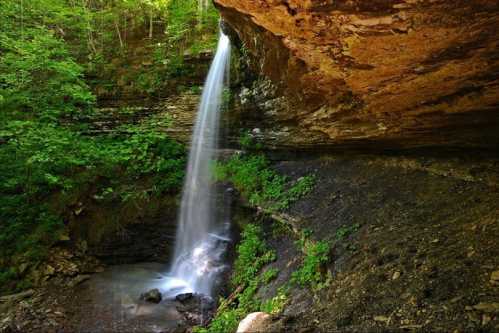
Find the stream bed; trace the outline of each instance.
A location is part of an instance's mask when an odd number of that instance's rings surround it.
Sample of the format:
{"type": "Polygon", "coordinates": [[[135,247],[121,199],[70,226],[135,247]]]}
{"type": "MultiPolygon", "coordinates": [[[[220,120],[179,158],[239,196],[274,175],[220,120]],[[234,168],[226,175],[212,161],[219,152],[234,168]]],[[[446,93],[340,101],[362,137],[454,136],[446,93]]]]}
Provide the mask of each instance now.
{"type": "Polygon", "coordinates": [[[75,298],[78,303],[80,311],[75,314],[75,320],[79,321],[77,327],[80,332],[170,332],[178,330],[182,331],[188,325],[185,321],[183,314],[177,310],[179,303],[172,295],[164,294],[163,299],[159,304],[149,303],[140,299],[140,294],[157,287],[163,294],[165,285],[171,285],[171,279],[164,274],[166,268],[164,264],[154,263],[140,263],[123,265],[111,266],[104,272],[93,275],[90,279],[79,286],[75,293],[75,298]]]}

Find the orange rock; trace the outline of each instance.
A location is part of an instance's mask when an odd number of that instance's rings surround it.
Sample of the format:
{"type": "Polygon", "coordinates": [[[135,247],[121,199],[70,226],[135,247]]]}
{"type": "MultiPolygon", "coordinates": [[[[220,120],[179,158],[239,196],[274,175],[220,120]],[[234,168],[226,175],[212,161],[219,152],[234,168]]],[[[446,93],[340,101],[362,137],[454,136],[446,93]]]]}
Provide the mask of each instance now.
{"type": "MultiPolygon", "coordinates": [[[[295,122],[298,133],[322,136],[319,145],[361,145],[372,144],[378,147],[411,147],[434,146],[471,147],[499,147],[499,2],[491,0],[450,1],[382,0],[290,0],[286,1],[266,0],[215,0],[224,18],[244,42],[252,57],[254,69],[279,84],[281,93],[288,97],[289,107],[285,108],[289,124],[295,122]]],[[[303,145],[307,144],[307,135],[303,135],[303,145]]]]}

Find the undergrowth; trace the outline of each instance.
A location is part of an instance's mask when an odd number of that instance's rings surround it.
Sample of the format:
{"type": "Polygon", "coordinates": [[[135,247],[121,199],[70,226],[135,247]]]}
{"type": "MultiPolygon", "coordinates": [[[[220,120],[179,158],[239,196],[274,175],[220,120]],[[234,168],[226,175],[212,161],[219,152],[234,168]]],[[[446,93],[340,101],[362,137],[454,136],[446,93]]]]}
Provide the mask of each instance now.
{"type": "MultiPolygon", "coordinates": [[[[7,268],[10,262],[22,261],[30,263],[42,260],[46,256],[48,248],[57,240],[65,225],[65,217],[67,209],[82,196],[86,195],[90,188],[95,188],[94,200],[128,201],[139,193],[133,187],[144,177],[151,178],[152,187],[147,191],[148,195],[158,195],[176,190],[181,187],[185,163],[185,152],[182,146],[161,133],[148,131],[142,132],[140,127],[130,128],[127,134],[88,137],[55,124],[30,121],[11,121],[1,128],[1,134],[8,141],[0,147],[0,193],[2,197],[0,204],[0,259],[7,268]]],[[[0,272],[0,282],[4,287],[7,280],[13,280],[18,277],[8,268],[0,272]]]]}
{"type": "MultiPolygon", "coordinates": [[[[187,4],[197,7],[197,1],[100,1],[91,6],[86,1],[45,0],[31,1],[3,0],[0,15],[0,173],[0,291],[24,288],[27,284],[22,280],[25,265],[34,266],[45,258],[50,247],[59,239],[74,205],[84,200],[107,201],[117,204],[139,197],[159,195],[169,192],[175,192],[181,187],[185,164],[185,148],[158,129],[157,123],[117,127],[116,134],[88,135],[89,122],[95,114],[96,97],[90,88],[89,79],[107,77],[112,68],[123,70],[115,61],[124,56],[127,46],[127,37],[132,35],[132,26],[140,26],[146,19],[166,21],[167,16],[180,15],[184,8],[174,9],[174,4],[187,4]],[[168,12],[165,7],[166,3],[171,5],[168,12]]],[[[204,35],[215,36],[218,30],[213,14],[213,8],[208,16],[198,20],[187,15],[180,17],[188,26],[197,25],[204,35]]],[[[134,82],[149,89],[165,78],[133,75],[134,82]]],[[[170,54],[155,53],[159,62],[166,56],[176,57],[180,48],[169,44],[170,54]]],[[[194,42],[184,32],[176,34],[189,46],[194,42]]],[[[130,67],[127,74],[135,74],[130,67]]],[[[176,70],[172,64],[169,70],[176,70]]]]}
{"type": "MultiPolygon", "coordinates": [[[[329,242],[324,240],[320,241],[315,241],[310,238],[311,234],[311,230],[304,230],[301,237],[297,242],[298,247],[300,248],[304,255],[302,263],[299,269],[292,273],[291,282],[303,287],[309,287],[313,290],[319,290],[328,286],[331,279],[331,273],[324,268],[330,260],[331,246],[329,242]]],[[[335,234],[334,244],[344,240],[351,235],[360,229],[360,224],[356,224],[340,227],[335,234]]],[[[355,249],[354,245],[348,244],[347,248],[351,250],[355,249]]]]}
{"type": "Polygon", "coordinates": [[[329,256],[331,249],[329,243],[325,241],[311,241],[307,236],[302,236],[298,243],[304,255],[302,263],[299,269],[292,273],[291,282],[300,286],[304,287],[308,286],[312,288],[312,290],[320,290],[327,286],[328,279],[325,278],[324,266],[331,260],[329,256]]]}
{"type": "Polygon", "coordinates": [[[270,164],[263,154],[246,154],[244,155],[235,155],[226,162],[218,162],[215,166],[215,179],[219,181],[230,181],[248,201],[253,206],[260,206],[272,211],[278,211],[288,208],[291,204],[310,192],[313,188],[315,181],[315,177],[310,175],[301,178],[294,182],[290,181],[288,177],[280,175],[275,171],[271,169],[270,164]]]}

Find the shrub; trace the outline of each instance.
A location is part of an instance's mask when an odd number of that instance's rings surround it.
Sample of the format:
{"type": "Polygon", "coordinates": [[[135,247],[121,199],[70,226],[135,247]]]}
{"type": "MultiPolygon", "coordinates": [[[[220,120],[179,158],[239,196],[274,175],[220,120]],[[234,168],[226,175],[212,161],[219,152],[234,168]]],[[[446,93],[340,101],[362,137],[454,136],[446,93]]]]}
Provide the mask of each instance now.
{"type": "MultiPolygon", "coordinates": [[[[179,189],[182,183],[185,163],[185,152],[183,147],[163,134],[152,132],[142,132],[137,128],[125,135],[91,138],[54,124],[29,121],[9,121],[1,133],[9,140],[0,147],[0,192],[2,198],[0,205],[0,256],[8,257],[18,253],[23,253],[34,260],[42,259],[46,250],[58,237],[58,232],[64,227],[63,216],[65,206],[76,195],[97,179],[102,177],[127,185],[145,176],[152,176],[154,180],[154,189],[157,194],[179,189]],[[55,210],[49,199],[58,192],[58,204],[63,210],[55,210]]],[[[102,187],[102,193],[108,193],[114,189],[101,183],[96,185],[102,187]]]]}

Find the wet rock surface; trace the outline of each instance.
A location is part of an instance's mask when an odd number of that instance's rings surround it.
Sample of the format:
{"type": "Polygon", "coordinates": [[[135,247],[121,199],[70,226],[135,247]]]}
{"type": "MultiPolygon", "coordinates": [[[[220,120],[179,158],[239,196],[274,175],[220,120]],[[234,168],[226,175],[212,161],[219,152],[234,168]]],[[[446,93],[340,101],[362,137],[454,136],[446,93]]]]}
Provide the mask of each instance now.
{"type": "Polygon", "coordinates": [[[0,332],[4,333],[39,332],[58,332],[65,326],[66,316],[64,306],[56,298],[45,292],[37,291],[33,291],[29,297],[25,297],[11,301],[4,302],[0,300],[0,332]]]}
{"type": "Polygon", "coordinates": [[[498,332],[499,328],[497,285],[493,277],[499,266],[499,248],[496,243],[499,236],[499,201],[497,159],[477,161],[470,157],[438,158],[407,156],[337,155],[313,159],[275,162],[275,168],[294,179],[309,174],[315,174],[317,179],[314,191],[278,217],[287,223],[294,232],[273,228],[268,220],[268,243],[277,251],[277,260],[265,269],[275,268],[279,270],[279,277],[258,291],[258,297],[264,300],[274,297],[278,288],[287,283],[292,273],[300,266],[302,255],[296,244],[299,233],[308,229],[313,239],[327,241],[332,245],[331,263],[325,268],[331,273],[325,289],[315,291],[294,286],[284,311],[270,322],[267,331],[278,332],[300,331],[349,332],[403,332],[498,332]],[[481,165],[480,175],[470,171],[481,165]]]}
{"type": "Polygon", "coordinates": [[[162,264],[144,263],[140,264],[113,266],[108,268],[105,272],[98,274],[75,290],[72,296],[74,305],[69,308],[72,313],[71,320],[75,330],[91,332],[171,332],[185,326],[183,316],[175,309],[175,302],[160,296],[163,292],[162,287],[165,282],[164,272],[167,268],[162,264]],[[140,295],[149,289],[144,298],[140,295]]]}
{"type": "Polygon", "coordinates": [[[213,318],[216,308],[216,304],[213,298],[206,295],[195,293],[186,293],[175,296],[175,300],[179,303],[176,307],[179,312],[183,314],[188,322],[192,325],[205,325],[213,318]]]}
{"type": "MultiPolygon", "coordinates": [[[[127,203],[118,201],[103,205],[93,199],[83,202],[81,207],[82,211],[77,215],[71,216],[68,227],[70,231],[71,241],[85,247],[85,253],[95,257],[107,264],[123,264],[152,261],[167,261],[172,251],[176,229],[176,213],[177,205],[174,193],[158,198],[147,198],[127,203]]],[[[148,187],[146,179],[143,186],[148,187]]]]}
{"type": "Polygon", "coordinates": [[[140,299],[145,301],[147,302],[156,303],[156,304],[161,302],[162,298],[162,294],[161,293],[157,288],[150,290],[142,294],[141,293],[140,299]]]}

